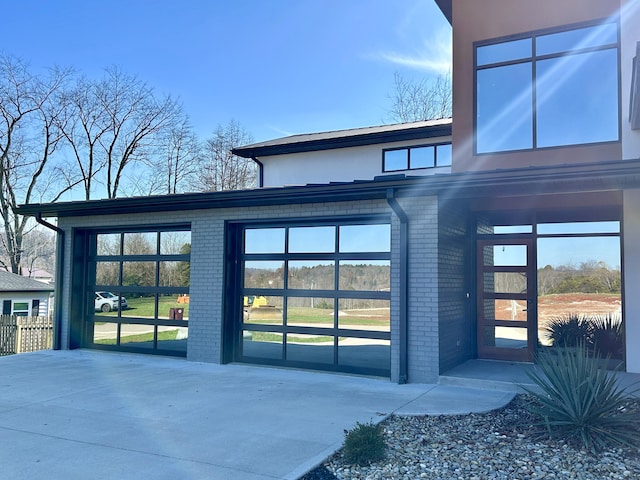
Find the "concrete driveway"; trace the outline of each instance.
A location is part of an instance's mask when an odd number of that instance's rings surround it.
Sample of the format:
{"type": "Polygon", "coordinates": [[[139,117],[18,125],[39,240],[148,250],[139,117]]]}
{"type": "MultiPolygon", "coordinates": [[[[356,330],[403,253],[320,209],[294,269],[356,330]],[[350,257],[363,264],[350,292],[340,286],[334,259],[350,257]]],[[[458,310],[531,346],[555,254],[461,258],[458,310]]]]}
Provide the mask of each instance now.
{"type": "Polygon", "coordinates": [[[359,422],[378,421],[393,412],[408,414],[429,413],[457,413],[497,408],[508,402],[513,394],[448,386],[419,384],[397,385],[385,380],[341,375],[240,365],[213,365],[162,357],[80,350],[70,351],[43,351],[0,358],[0,469],[2,478],[18,479],[179,479],[238,480],[297,479],[341,446],[345,430],[359,422]]]}

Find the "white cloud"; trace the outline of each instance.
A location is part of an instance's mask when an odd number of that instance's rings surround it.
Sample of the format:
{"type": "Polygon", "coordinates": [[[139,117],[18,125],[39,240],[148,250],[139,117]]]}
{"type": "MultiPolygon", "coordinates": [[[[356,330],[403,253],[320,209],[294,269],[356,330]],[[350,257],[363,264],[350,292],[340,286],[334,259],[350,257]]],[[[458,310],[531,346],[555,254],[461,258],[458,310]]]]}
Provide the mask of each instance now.
{"type": "Polygon", "coordinates": [[[448,29],[442,31],[430,38],[423,40],[421,47],[409,53],[403,52],[381,52],[375,56],[379,59],[406,68],[440,74],[445,74],[451,71],[452,51],[451,31],[448,29]]]}

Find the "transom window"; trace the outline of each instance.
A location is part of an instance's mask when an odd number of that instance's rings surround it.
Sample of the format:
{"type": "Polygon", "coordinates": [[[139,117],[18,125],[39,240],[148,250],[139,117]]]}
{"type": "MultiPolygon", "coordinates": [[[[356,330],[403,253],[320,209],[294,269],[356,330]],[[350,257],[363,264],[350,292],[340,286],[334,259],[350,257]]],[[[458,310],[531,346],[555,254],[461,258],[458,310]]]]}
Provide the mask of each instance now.
{"type": "Polygon", "coordinates": [[[383,172],[421,169],[450,166],[452,156],[451,143],[446,144],[418,146],[383,150],[383,172]]]}
{"type": "Polygon", "coordinates": [[[560,31],[535,33],[500,41],[494,41],[476,45],[475,55],[476,89],[476,154],[614,141],[619,141],[619,127],[618,26],[615,22],[560,31]]]}

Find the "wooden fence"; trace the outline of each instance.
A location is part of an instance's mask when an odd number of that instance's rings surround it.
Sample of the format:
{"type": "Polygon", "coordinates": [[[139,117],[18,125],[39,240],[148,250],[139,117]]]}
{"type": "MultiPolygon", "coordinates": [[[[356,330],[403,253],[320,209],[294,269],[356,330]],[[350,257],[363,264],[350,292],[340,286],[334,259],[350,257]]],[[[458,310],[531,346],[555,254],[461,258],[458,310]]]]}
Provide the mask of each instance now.
{"type": "Polygon", "coordinates": [[[0,356],[46,349],[52,349],[53,325],[53,318],[40,316],[35,317],[2,315],[0,318],[0,356]]]}

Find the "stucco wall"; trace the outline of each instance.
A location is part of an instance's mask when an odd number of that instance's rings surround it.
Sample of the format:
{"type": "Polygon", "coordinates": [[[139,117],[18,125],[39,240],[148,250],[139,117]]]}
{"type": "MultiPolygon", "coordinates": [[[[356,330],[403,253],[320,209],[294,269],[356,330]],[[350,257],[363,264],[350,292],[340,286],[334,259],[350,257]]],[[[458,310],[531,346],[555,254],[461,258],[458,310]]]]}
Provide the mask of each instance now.
{"type": "Polygon", "coordinates": [[[356,180],[371,180],[376,176],[403,173],[413,175],[431,175],[437,173],[450,173],[450,167],[443,167],[382,173],[383,149],[407,146],[443,143],[452,141],[450,137],[437,137],[437,138],[336,149],[284,155],[277,155],[258,158],[264,164],[264,186],[304,185],[314,183],[345,182],[356,180]]]}
{"type": "Polygon", "coordinates": [[[474,69],[474,42],[542,29],[609,17],[617,11],[620,0],[481,0],[454,0],[453,5],[453,115],[453,171],[491,170],[501,168],[519,168],[559,164],[592,162],[620,159],[622,154],[621,143],[557,148],[490,155],[474,156],[474,69]]]}
{"type": "Polygon", "coordinates": [[[638,206],[640,202],[640,189],[624,190],[623,230],[624,262],[624,313],[626,344],[626,360],[628,372],[640,373],[640,349],[638,345],[640,338],[640,210],[638,206]]]}

